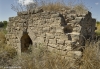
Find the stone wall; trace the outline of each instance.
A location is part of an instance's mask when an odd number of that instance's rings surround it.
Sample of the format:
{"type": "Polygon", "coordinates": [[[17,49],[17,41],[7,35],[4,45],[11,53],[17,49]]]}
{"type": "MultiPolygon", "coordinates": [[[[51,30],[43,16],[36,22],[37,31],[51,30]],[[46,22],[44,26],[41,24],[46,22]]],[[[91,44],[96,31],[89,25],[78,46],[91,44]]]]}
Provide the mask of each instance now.
{"type": "Polygon", "coordinates": [[[11,46],[13,46],[17,49],[18,53],[21,53],[21,42],[20,40],[23,35],[23,32],[28,32],[28,34],[32,41],[33,45],[33,46],[37,44],[44,44],[42,45],[47,46],[50,51],[55,50],[59,51],[58,50],[64,51],[63,55],[67,55],[66,54],[71,52],[72,53],[76,53],[74,52],[78,50],[74,50],[72,49],[77,47],[75,46],[79,44],[83,45],[82,41],[84,41],[83,37],[87,38],[92,37],[93,39],[95,28],[95,26],[96,20],[91,17],[91,13],[89,12],[87,12],[83,14],[77,14],[75,10],[71,10],[71,9],[68,10],[64,9],[60,9],[62,10],[57,12],[53,11],[43,11],[43,9],[33,9],[31,10],[22,12],[18,12],[16,17],[11,17],[9,18],[9,22],[7,28],[8,32],[6,36],[7,40],[7,44],[11,46]]]}

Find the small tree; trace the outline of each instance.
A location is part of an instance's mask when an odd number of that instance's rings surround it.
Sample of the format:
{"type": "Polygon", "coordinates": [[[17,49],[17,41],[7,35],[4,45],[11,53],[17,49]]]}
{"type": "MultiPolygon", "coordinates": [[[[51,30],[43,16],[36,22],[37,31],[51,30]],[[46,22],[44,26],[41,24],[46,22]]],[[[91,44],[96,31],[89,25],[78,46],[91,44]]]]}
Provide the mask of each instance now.
{"type": "Polygon", "coordinates": [[[2,21],[0,23],[0,27],[3,27],[4,25],[2,21]]]}
{"type": "Polygon", "coordinates": [[[100,24],[100,22],[98,21],[95,23],[100,24]]]}

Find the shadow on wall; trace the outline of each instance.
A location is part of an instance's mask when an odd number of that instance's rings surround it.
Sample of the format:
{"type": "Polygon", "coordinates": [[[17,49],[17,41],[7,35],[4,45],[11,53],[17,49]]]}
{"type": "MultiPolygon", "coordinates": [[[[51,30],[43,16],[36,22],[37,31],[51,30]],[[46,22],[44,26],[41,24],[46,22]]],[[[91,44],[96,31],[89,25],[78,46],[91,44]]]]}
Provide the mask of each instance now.
{"type": "Polygon", "coordinates": [[[23,32],[23,36],[21,38],[21,52],[28,52],[29,45],[30,47],[32,45],[32,41],[27,32],[23,32]]]}
{"type": "MultiPolygon", "coordinates": [[[[68,33],[72,33],[73,29],[73,28],[70,23],[69,25],[67,25],[63,28],[63,32],[67,34],[68,33]]],[[[68,40],[72,40],[72,38],[70,34],[68,34],[68,40]]]]}
{"type": "Polygon", "coordinates": [[[71,33],[73,30],[73,26],[72,28],[71,24],[67,25],[63,28],[64,33],[71,33]]]}

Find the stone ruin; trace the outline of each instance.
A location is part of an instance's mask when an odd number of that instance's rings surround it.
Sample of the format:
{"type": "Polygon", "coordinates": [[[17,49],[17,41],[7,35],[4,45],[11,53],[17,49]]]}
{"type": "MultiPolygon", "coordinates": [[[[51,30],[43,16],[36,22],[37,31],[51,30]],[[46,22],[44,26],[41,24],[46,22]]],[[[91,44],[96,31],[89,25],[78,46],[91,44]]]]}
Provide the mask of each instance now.
{"type": "Polygon", "coordinates": [[[55,50],[56,51],[60,50],[64,52],[66,52],[62,54],[65,55],[69,52],[74,52],[78,50],[74,49],[78,47],[76,47],[77,45],[84,46],[85,44],[85,39],[92,38],[94,37],[95,33],[95,28],[96,20],[91,16],[91,12],[87,11],[86,13],[82,14],[76,14],[78,13],[74,10],[68,9],[70,10],[62,9],[60,10],[62,11],[44,11],[43,9],[39,9],[37,7],[36,9],[32,9],[28,11],[18,12],[16,17],[11,17],[9,18],[9,22],[7,28],[8,33],[7,33],[6,37],[8,46],[9,45],[10,46],[16,47],[15,48],[18,52],[18,54],[21,54],[21,52],[27,51],[30,44],[34,45],[33,46],[38,44],[42,44],[48,48],[51,51],[55,50]]]}

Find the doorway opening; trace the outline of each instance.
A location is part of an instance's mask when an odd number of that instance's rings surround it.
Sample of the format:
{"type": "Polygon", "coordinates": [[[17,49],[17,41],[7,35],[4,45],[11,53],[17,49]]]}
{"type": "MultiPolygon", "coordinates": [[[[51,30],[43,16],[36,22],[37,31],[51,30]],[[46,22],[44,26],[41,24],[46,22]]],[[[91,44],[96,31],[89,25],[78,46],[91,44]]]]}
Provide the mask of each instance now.
{"type": "Polygon", "coordinates": [[[29,52],[29,47],[32,46],[32,41],[27,32],[23,32],[23,34],[21,38],[21,52],[29,52]]]}

